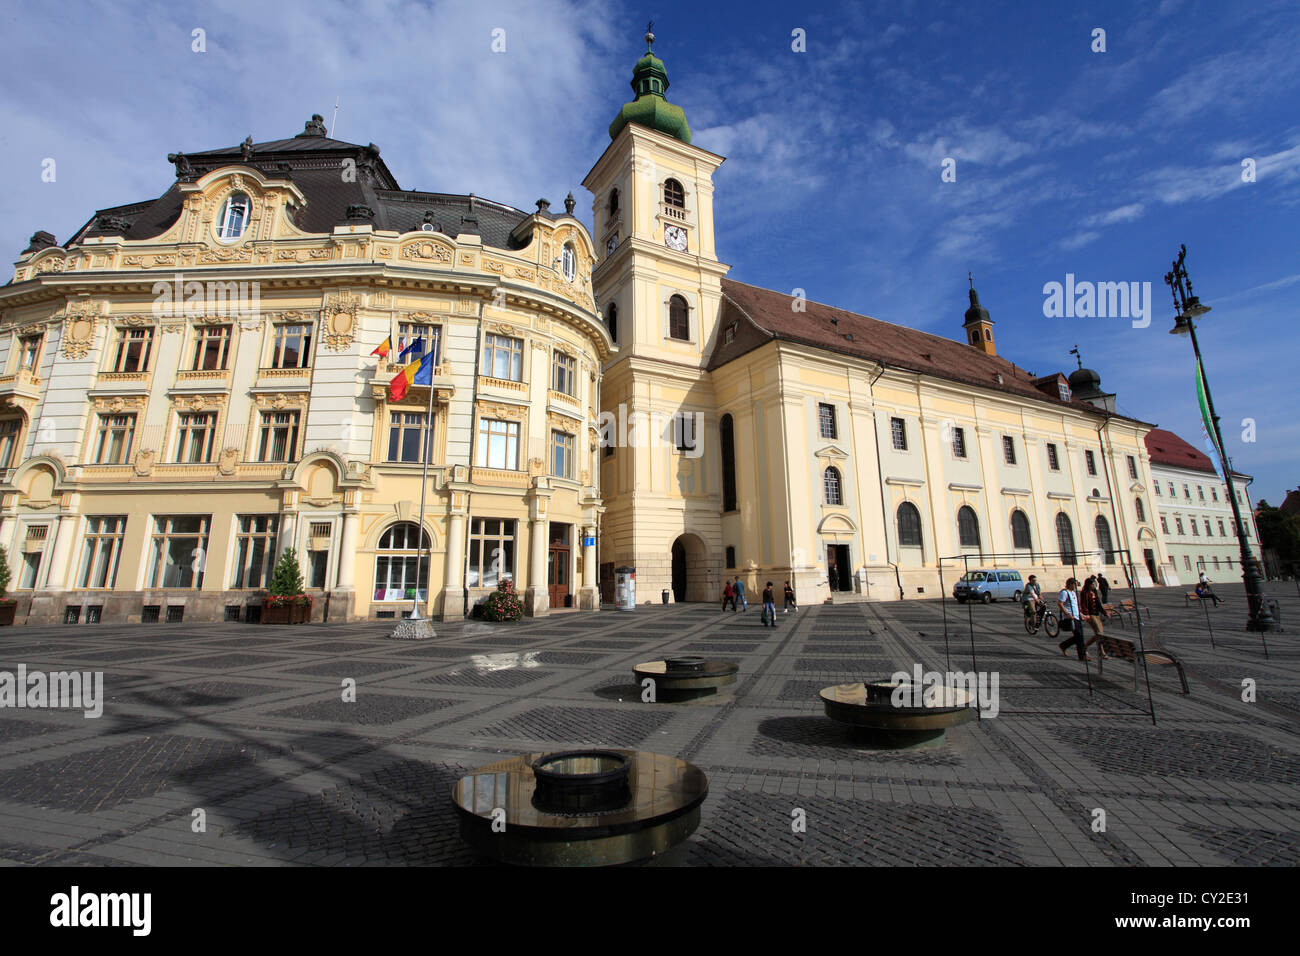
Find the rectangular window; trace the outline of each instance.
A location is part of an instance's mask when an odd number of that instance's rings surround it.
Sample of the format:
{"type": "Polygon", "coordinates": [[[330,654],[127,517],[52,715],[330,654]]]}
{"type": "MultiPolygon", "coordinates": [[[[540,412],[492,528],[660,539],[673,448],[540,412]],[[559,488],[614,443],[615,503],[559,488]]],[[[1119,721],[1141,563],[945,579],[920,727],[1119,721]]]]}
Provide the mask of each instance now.
{"type": "MultiPolygon", "coordinates": [[[[435,367],[440,364],[441,326],[406,322],[398,323],[397,350],[398,355],[417,340],[423,340],[422,348],[408,354],[400,361],[407,363],[420,359],[432,351],[433,357],[430,363],[435,367]]],[[[395,356],[392,360],[397,361],[395,356]]]]}
{"type": "Polygon", "coordinates": [[[1204,490],[1203,486],[1198,485],[1197,488],[1198,496],[1199,500],[1204,501],[1205,499],[1204,490]]]}
{"type": "Polygon", "coordinates": [[[258,456],[258,462],[287,462],[295,459],[300,417],[300,411],[262,412],[261,417],[258,456]]]}
{"type": "Polygon", "coordinates": [[[523,340],[487,333],[484,340],[483,374],[489,377],[512,381],[522,381],[522,362],[523,340]]]}
{"type": "Polygon", "coordinates": [[[1223,519],[1218,519],[1218,529],[1220,537],[1226,537],[1226,532],[1224,523],[1223,519]]]}
{"type": "Polygon", "coordinates": [[[574,467],[574,448],[575,440],[574,435],[552,430],[551,434],[552,466],[552,475],[564,478],[572,478],[574,467]]]}
{"type": "Polygon", "coordinates": [[[6,469],[13,466],[18,445],[22,422],[18,419],[7,419],[0,422],[0,469],[6,469]]]}
{"type": "Polygon", "coordinates": [[[324,589],[326,585],[329,551],[325,550],[308,550],[307,555],[307,566],[305,578],[305,587],[313,589],[324,589]]]}
{"type": "Polygon", "coordinates": [[[117,346],[111,371],[118,373],[131,373],[144,372],[148,370],[154,334],[152,326],[145,328],[122,328],[118,330],[117,346]]]}
{"type": "Polygon", "coordinates": [[[198,371],[209,370],[224,370],[228,368],[229,352],[232,327],[228,325],[204,325],[196,328],[192,370],[198,371]]]}
{"type": "Polygon", "coordinates": [[[232,589],[263,589],[269,585],[275,560],[276,544],[279,528],[279,515],[243,515],[238,517],[235,554],[235,566],[232,589]]]}
{"type": "Polygon", "coordinates": [[[818,408],[820,437],[828,439],[837,439],[835,408],[832,404],[819,403],[818,408]]]}
{"type": "Polygon", "coordinates": [[[1162,516],[1160,519],[1162,530],[1163,533],[1167,534],[1169,533],[1169,529],[1166,517],[1162,516]]]}
{"type": "Polygon", "coordinates": [[[1179,535],[1184,535],[1184,529],[1182,520],[1179,516],[1179,518],[1175,518],[1175,524],[1177,531],[1179,535]]]}
{"type": "Polygon", "coordinates": [[[1183,487],[1184,499],[1190,500],[1191,498],[1189,485],[1184,482],[1183,487]]]}
{"type": "Polygon", "coordinates": [[[18,341],[19,347],[19,370],[26,370],[34,372],[38,369],[43,336],[39,335],[20,337],[18,341]]]}
{"type": "Polygon", "coordinates": [[[902,418],[891,417],[890,422],[893,448],[896,450],[907,450],[907,442],[905,422],[902,418]]]}
{"type": "Polygon", "coordinates": [[[1091,476],[1096,476],[1097,473],[1094,453],[1090,450],[1085,450],[1085,460],[1087,473],[1091,476]]]}
{"type": "Polygon", "coordinates": [[[473,518],[471,522],[466,582],[466,587],[496,587],[502,578],[514,579],[515,521],[511,519],[473,518]]]}
{"type": "Polygon", "coordinates": [[[484,467],[508,470],[514,470],[518,468],[519,423],[483,418],[479,423],[477,450],[477,460],[479,465],[484,467]]]}
{"type": "Polygon", "coordinates": [[[1049,442],[1046,446],[1049,469],[1053,471],[1060,471],[1058,454],[1056,445],[1049,442]]]}
{"type": "Polygon", "coordinates": [[[88,589],[112,589],[115,585],[126,522],[126,516],[89,516],[87,520],[87,528],[83,554],[78,574],[78,587],[88,589]]]}
{"type": "Polygon", "coordinates": [[[1195,519],[1191,518],[1189,520],[1192,536],[1200,536],[1199,528],[1195,519]]]}
{"type": "Polygon", "coordinates": [[[552,388],[557,391],[570,396],[576,396],[576,359],[572,357],[559,352],[554,352],[552,370],[552,388]]]}
{"type": "Polygon", "coordinates": [[[151,538],[150,555],[146,588],[202,588],[211,515],[155,516],[155,530],[151,538]]]}
{"type": "Polygon", "coordinates": [[[1153,482],[1154,492],[1156,496],[1162,496],[1160,481],[1153,482]]]}
{"type": "Polygon", "coordinates": [[[1129,475],[1131,479],[1137,479],[1138,477],[1136,462],[1134,456],[1126,456],[1129,475]]]}
{"type": "Polygon", "coordinates": [[[98,432],[95,447],[94,464],[124,464],[129,461],[132,449],[136,418],[136,414],[100,414],[98,432]]]}
{"type": "Polygon", "coordinates": [[[1212,536],[1212,532],[1210,523],[1209,519],[1204,519],[1205,534],[1208,537],[1212,536]]]}
{"type": "Polygon", "coordinates": [[[1217,503],[1219,499],[1218,496],[1217,489],[1212,487],[1212,500],[1217,503]]]}
{"type": "Polygon", "coordinates": [[[1185,554],[1184,559],[1185,570],[1191,570],[1190,556],[1186,555],[1185,554]]]}
{"type": "Polygon", "coordinates": [[[1171,498],[1176,497],[1176,492],[1175,485],[1173,481],[1169,481],[1168,484],[1169,495],[1171,498]]]}
{"type": "Polygon", "coordinates": [[[1017,462],[1014,438],[1011,436],[1003,436],[1004,459],[1006,464],[1014,466],[1017,462]]]}
{"type": "Polygon", "coordinates": [[[423,443],[426,460],[431,461],[432,433],[427,427],[427,414],[423,412],[395,412],[390,412],[390,426],[387,457],[388,462],[420,463],[420,448],[423,443]]]}
{"type": "Polygon", "coordinates": [[[964,459],[967,457],[964,436],[964,429],[959,427],[952,428],[952,451],[955,458],[960,459],[964,459]]]}
{"type": "Polygon", "coordinates": [[[185,413],[178,415],[178,436],[175,461],[179,463],[201,463],[211,461],[211,457],[214,440],[216,420],[216,413],[185,413]]]}
{"type": "Polygon", "coordinates": [[[274,330],[272,353],[270,368],[282,369],[307,368],[309,364],[312,334],[310,325],[300,324],[276,324],[274,330]]]}
{"type": "Polygon", "coordinates": [[[43,551],[23,552],[22,557],[22,565],[19,583],[19,588],[26,590],[34,589],[38,578],[43,551]]]}

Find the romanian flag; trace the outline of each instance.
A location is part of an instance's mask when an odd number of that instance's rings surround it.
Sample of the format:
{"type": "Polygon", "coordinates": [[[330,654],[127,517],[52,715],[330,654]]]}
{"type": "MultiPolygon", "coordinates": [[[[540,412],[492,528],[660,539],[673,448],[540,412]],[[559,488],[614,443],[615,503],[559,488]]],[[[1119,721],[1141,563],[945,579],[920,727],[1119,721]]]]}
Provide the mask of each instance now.
{"type": "Polygon", "coordinates": [[[406,366],[391,380],[389,388],[392,401],[400,401],[404,398],[412,384],[431,386],[432,366],[432,353],[428,353],[420,360],[412,362],[406,366]]]}
{"type": "Polygon", "coordinates": [[[381,359],[386,358],[391,350],[391,337],[385,339],[383,343],[370,354],[379,356],[381,359]]]}

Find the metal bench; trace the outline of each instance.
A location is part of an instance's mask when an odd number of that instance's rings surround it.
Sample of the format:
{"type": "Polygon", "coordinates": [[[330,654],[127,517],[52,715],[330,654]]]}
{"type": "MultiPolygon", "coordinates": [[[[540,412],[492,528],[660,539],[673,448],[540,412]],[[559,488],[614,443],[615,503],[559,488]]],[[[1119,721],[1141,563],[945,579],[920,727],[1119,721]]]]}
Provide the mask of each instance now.
{"type": "MultiPolygon", "coordinates": [[[[1189,695],[1190,691],[1183,666],[1180,661],[1167,651],[1159,650],[1149,650],[1139,652],[1134,642],[1130,639],[1107,635],[1099,638],[1098,643],[1102,649],[1103,653],[1098,662],[1098,675],[1102,675],[1106,656],[1133,663],[1133,682],[1134,690],[1138,690],[1138,677],[1139,657],[1145,657],[1147,664],[1166,664],[1175,666],[1181,684],[1183,693],[1189,695]]],[[[1153,638],[1156,630],[1152,629],[1151,635],[1153,638]]]]}

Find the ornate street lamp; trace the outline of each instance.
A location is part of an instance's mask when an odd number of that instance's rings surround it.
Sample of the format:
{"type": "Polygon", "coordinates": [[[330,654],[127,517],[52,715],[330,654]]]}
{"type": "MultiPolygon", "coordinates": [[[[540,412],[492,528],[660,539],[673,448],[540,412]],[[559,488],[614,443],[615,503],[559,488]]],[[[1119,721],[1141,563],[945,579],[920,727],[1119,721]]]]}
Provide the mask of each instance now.
{"type": "Polygon", "coordinates": [[[1195,319],[1209,312],[1211,307],[1203,305],[1194,294],[1185,266],[1186,246],[1181,244],[1179,257],[1172,264],[1172,270],[1163,279],[1170,286],[1176,312],[1175,325],[1170,334],[1190,336],[1195,355],[1197,370],[1214,441],[1228,487],[1228,497],[1232,510],[1239,545],[1241,564],[1247,599],[1248,613],[1247,629],[1254,631],[1279,631],[1281,627],[1273,618],[1264,598],[1261,573],[1249,545],[1237,500],[1231,466],[1226,454],[1219,423],[1219,417],[1215,412],[1195,331],[1195,319]]]}

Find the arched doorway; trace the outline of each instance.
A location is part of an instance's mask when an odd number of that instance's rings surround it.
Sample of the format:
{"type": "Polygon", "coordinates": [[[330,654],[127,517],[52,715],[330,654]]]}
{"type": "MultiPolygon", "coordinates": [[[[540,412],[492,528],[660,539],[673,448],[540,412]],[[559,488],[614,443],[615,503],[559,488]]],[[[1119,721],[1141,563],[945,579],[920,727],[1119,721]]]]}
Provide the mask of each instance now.
{"type": "Polygon", "coordinates": [[[671,589],[674,601],[678,602],[711,600],[706,557],[707,553],[703,540],[690,533],[678,536],[671,545],[671,589]]]}

